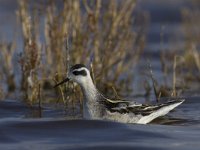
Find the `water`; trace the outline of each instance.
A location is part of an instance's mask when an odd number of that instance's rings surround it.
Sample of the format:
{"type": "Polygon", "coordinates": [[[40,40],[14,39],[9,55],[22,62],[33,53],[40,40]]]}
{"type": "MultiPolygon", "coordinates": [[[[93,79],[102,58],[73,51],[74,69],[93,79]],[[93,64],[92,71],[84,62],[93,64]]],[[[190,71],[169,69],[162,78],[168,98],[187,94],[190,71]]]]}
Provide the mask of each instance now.
{"type": "Polygon", "coordinates": [[[173,149],[175,150],[180,149],[184,150],[189,149],[197,149],[200,147],[199,138],[200,136],[199,127],[185,127],[175,126],[153,125],[131,125],[121,124],[110,122],[99,121],[93,120],[69,120],[41,119],[37,120],[27,119],[2,119],[0,122],[0,148],[5,150],[10,149],[77,149],[83,150],[86,149],[134,149],[139,149],[144,150],[148,149],[157,150],[173,149]]]}
{"type": "Polygon", "coordinates": [[[29,108],[21,102],[12,100],[2,101],[0,103],[0,149],[40,149],[84,149],[109,149],[113,148],[118,149],[132,149],[134,148],[143,150],[150,149],[154,150],[159,149],[159,150],[170,149],[198,149],[200,146],[199,140],[200,136],[200,113],[199,109],[200,105],[199,101],[200,97],[190,97],[181,105],[164,117],[162,117],[147,125],[124,124],[113,122],[92,120],[72,119],[65,114],[62,109],[54,107],[43,107],[42,111],[36,106],[32,109],[29,108]]]}
{"type": "MultiPolygon", "coordinates": [[[[34,108],[30,108],[25,104],[17,100],[10,100],[0,101],[0,149],[8,150],[13,149],[27,150],[28,149],[82,149],[80,150],[89,149],[139,149],[144,150],[148,149],[157,150],[173,149],[175,150],[179,149],[183,150],[192,149],[196,150],[200,149],[200,145],[199,141],[200,137],[200,102],[199,89],[195,91],[189,91],[184,98],[187,100],[184,103],[168,114],[168,115],[155,120],[150,124],[146,125],[126,124],[122,124],[114,122],[91,120],[82,120],[81,116],[77,116],[76,112],[67,113],[61,108],[50,105],[46,106],[44,105],[41,111],[36,105],[34,108]]],[[[162,46],[167,49],[171,47],[183,47],[183,42],[168,43],[173,35],[178,35],[180,39],[182,38],[180,12],[181,7],[186,5],[187,1],[175,0],[165,1],[163,5],[159,0],[148,0],[150,1],[141,0],[138,7],[147,11],[150,11],[151,21],[149,28],[147,44],[143,57],[139,66],[139,68],[144,68],[144,59],[149,58],[152,62],[152,67],[158,79],[162,76],[159,57],[159,51],[161,47],[160,40],[160,32],[163,25],[164,27],[164,42],[162,46]]],[[[16,9],[14,0],[7,8],[7,1],[3,0],[0,6],[1,13],[0,17],[4,16],[5,24],[1,24],[0,31],[5,39],[12,40],[14,25],[12,22],[14,18],[8,19],[5,16],[13,16],[16,9]]],[[[134,86],[138,86],[141,81],[139,79],[137,84],[134,86]]],[[[20,42],[20,37],[17,42],[20,42]]],[[[20,52],[20,47],[17,48],[20,52]]]]}

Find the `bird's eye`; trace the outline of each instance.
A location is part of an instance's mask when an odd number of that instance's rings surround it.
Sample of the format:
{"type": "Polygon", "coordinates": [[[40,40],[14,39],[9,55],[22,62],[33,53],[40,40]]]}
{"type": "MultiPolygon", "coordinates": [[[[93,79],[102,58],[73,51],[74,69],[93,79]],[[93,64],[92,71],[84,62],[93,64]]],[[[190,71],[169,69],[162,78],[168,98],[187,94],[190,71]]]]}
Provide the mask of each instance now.
{"type": "Polygon", "coordinates": [[[73,71],[72,73],[76,76],[80,75],[85,76],[87,76],[87,72],[85,70],[81,70],[79,71],[73,71]]]}

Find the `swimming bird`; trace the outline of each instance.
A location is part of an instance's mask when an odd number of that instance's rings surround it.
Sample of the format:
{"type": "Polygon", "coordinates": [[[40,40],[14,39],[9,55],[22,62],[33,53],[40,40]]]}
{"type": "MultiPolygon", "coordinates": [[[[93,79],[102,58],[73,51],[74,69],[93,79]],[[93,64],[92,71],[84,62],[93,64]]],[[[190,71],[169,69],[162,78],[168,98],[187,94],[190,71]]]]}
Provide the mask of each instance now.
{"type": "Polygon", "coordinates": [[[106,97],[100,92],[98,90],[94,84],[89,70],[85,65],[81,64],[76,64],[70,68],[67,78],[62,81],[54,86],[55,87],[56,87],[70,80],[75,82],[79,84],[83,93],[84,98],[83,103],[83,114],[84,118],[89,119],[99,119],[110,120],[125,123],[133,123],[146,124],[159,117],[165,115],[179,105],[184,102],[184,99],[174,100],[169,101],[165,103],[160,104],[152,105],[141,104],[133,101],[123,100],[113,100],[106,97]]]}

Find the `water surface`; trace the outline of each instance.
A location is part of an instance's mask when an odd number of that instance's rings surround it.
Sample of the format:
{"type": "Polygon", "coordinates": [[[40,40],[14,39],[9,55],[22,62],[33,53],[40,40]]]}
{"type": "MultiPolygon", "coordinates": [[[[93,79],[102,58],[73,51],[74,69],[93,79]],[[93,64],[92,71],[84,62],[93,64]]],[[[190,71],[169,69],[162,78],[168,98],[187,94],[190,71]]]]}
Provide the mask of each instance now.
{"type": "Polygon", "coordinates": [[[132,149],[134,148],[143,150],[150,149],[154,150],[171,149],[177,150],[178,149],[197,149],[200,147],[199,138],[200,136],[199,127],[184,127],[176,126],[154,125],[133,125],[135,124],[128,125],[109,122],[90,120],[67,120],[41,119],[35,120],[37,119],[2,119],[0,122],[0,134],[1,132],[0,141],[0,148],[3,149],[71,149],[112,149],[110,148],[119,149],[132,149]]]}
{"type": "Polygon", "coordinates": [[[199,137],[200,139],[200,124],[199,119],[200,113],[198,109],[200,108],[199,97],[195,97],[193,98],[186,98],[186,101],[176,109],[164,117],[158,119],[152,123],[147,125],[125,124],[114,122],[91,120],[84,120],[79,117],[79,119],[75,119],[76,117],[69,118],[64,112],[63,109],[53,107],[45,107],[41,110],[35,106],[35,108],[31,109],[18,101],[9,100],[0,102],[0,149],[40,149],[38,148],[47,149],[109,149],[113,148],[118,149],[132,149],[134,148],[143,150],[150,149],[154,150],[159,149],[159,150],[172,149],[176,150],[179,149],[196,149],[200,148],[199,137]]]}

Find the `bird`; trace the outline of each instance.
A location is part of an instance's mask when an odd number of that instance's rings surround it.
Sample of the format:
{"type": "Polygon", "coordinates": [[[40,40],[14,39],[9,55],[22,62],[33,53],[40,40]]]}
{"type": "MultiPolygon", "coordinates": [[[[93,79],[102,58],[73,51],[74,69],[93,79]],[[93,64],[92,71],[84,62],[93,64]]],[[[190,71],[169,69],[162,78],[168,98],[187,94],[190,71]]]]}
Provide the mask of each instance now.
{"type": "Polygon", "coordinates": [[[171,100],[164,103],[151,105],[143,104],[134,101],[119,99],[112,99],[108,98],[101,93],[96,87],[91,76],[91,74],[89,70],[85,65],[81,64],[76,64],[72,66],[71,66],[68,73],[67,77],[62,81],[58,83],[54,86],[54,88],[66,82],[71,81],[75,82],[79,85],[80,85],[83,95],[84,98],[83,103],[83,116],[86,120],[87,119],[108,120],[117,122],[126,123],[146,124],[159,117],[165,115],[170,111],[181,104],[185,101],[185,99],[181,99],[171,100]]]}

